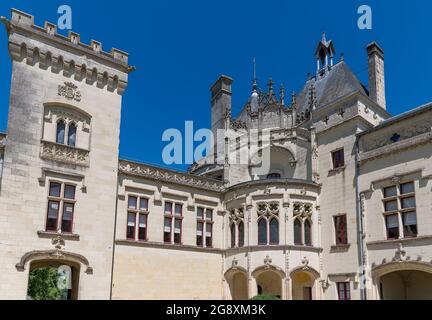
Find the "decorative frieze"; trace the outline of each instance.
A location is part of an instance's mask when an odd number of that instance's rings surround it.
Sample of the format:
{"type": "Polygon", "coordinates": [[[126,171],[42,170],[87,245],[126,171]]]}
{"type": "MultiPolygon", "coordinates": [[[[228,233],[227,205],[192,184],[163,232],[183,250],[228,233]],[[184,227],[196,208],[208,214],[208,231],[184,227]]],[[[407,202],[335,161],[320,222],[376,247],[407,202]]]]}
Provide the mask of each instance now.
{"type": "Polygon", "coordinates": [[[88,167],[89,165],[89,151],[55,143],[46,141],[41,141],[41,150],[40,157],[43,159],[56,161],[69,164],[88,167]]]}
{"type": "Polygon", "coordinates": [[[121,160],[119,163],[119,169],[120,173],[137,176],[154,180],[167,182],[212,191],[220,192],[224,190],[224,186],[222,182],[203,177],[185,173],[177,172],[171,170],[159,168],[143,164],[121,160]]]}

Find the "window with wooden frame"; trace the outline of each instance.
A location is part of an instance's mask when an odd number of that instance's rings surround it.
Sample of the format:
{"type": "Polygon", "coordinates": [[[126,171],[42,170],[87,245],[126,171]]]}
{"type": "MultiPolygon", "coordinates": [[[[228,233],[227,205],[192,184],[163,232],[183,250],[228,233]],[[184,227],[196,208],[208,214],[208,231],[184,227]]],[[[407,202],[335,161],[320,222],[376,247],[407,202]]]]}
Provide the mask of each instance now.
{"type": "Polygon", "coordinates": [[[202,247],[207,247],[211,248],[213,245],[213,210],[207,208],[197,207],[197,246],[202,247]]]}
{"type": "Polygon", "coordinates": [[[166,201],[164,207],[164,242],[172,244],[182,244],[182,232],[183,210],[183,204],[166,201]]]}
{"type": "Polygon", "coordinates": [[[344,154],[344,150],[343,148],[332,152],[332,157],[333,169],[337,169],[341,168],[345,166],[344,154]]]}
{"type": "Polygon", "coordinates": [[[47,217],[46,224],[46,232],[52,232],[67,233],[71,234],[73,231],[73,227],[74,213],[76,201],[76,186],[74,185],[60,182],[50,181],[49,185],[47,217]]]}
{"type": "Polygon", "coordinates": [[[351,300],[350,283],[351,282],[339,282],[337,283],[338,299],[341,300],[351,300]]]}
{"type": "Polygon", "coordinates": [[[128,240],[141,241],[147,241],[148,239],[147,235],[148,225],[148,213],[149,215],[148,206],[148,198],[132,195],[128,195],[127,227],[126,236],[128,240]]]}
{"type": "Polygon", "coordinates": [[[346,245],[348,244],[347,231],[347,217],[345,214],[341,215],[334,216],[335,235],[336,241],[335,239],[336,245],[346,245]]]}
{"type": "Polygon", "coordinates": [[[415,186],[414,182],[407,182],[383,188],[383,199],[384,215],[386,231],[386,236],[388,240],[403,238],[410,238],[418,236],[417,223],[416,205],[415,190],[415,186]]]}

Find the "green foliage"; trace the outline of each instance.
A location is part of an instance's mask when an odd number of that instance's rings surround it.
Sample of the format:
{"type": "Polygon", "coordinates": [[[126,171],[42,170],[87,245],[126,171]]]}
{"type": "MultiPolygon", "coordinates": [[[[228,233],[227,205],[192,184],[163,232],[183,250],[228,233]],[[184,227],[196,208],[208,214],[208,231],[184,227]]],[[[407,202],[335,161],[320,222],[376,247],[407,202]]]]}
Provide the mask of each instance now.
{"type": "Polygon", "coordinates": [[[58,300],[62,298],[64,294],[63,290],[57,289],[57,281],[58,277],[57,272],[57,268],[50,267],[46,268],[42,268],[33,270],[30,273],[29,279],[28,296],[33,300],[58,300]]]}
{"type": "Polygon", "coordinates": [[[279,300],[281,299],[276,296],[272,295],[259,295],[254,297],[250,300],[279,300]]]}

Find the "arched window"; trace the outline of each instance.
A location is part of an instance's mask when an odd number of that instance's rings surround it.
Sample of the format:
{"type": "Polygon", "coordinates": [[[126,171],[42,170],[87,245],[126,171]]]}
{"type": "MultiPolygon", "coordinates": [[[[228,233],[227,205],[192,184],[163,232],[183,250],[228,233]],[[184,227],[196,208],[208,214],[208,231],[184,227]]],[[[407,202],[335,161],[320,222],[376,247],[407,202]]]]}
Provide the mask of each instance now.
{"type": "Polygon", "coordinates": [[[61,120],[57,122],[56,135],[56,143],[60,144],[64,144],[65,132],[65,122],[62,120],[61,120]]]}
{"type": "Polygon", "coordinates": [[[76,143],[76,138],[77,128],[75,124],[73,123],[72,122],[69,126],[68,131],[68,146],[73,147],[75,147],[76,143]]]}
{"type": "Polygon", "coordinates": [[[244,223],[242,222],[240,222],[238,226],[239,243],[239,247],[243,247],[244,245],[244,223]]]}
{"type": "Polygon", "coordinates": [[[279,179],[281,178],[281,174],[279,173],[271,173],[267,175],[267,179],[279,179]]]}
{"type": "Polygon", "coordinates": [[[310,220],[306,220],[304,223],[304,244],[307,246],[312,246],[312,237],[311,228],[311,224],[310,220]]]}
{"type": "Polygon", "coordinates": [[[230,228],[231,234],[231,248],[235,248],[236,244],[236,227],[234,223],[232,223],[230,228]]]}
{"type": "Polygon", "coordinates": [[[295,219],[294,224],[294,244],[297,245],[302,245],[302,224],[300,220],[299,219],[295,219]]]}
{"type": "Polygon", "coordinates": [[[267,240],[267,223],[266,219],[260,219],[258,223],[258,244],[261,245],[267,245],[268,241],[267,240]]]}
{"type": "Polygon", "coordinates": [[[270,222],[270,244],[273,245],[278,245],[279,243],[279,224],[277,219],[275,218],[273,218],[270,222]]]}

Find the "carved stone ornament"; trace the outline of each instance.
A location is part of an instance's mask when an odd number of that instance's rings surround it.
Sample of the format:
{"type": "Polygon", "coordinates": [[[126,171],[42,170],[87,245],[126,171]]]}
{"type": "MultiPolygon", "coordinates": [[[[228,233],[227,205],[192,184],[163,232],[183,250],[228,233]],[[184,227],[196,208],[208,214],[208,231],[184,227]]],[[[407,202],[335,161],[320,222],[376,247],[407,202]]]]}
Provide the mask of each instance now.
{"type": "Polygon", "coordinates": [[[142,177],[154,180],[168,182],[207,190],[220,192],[224,190],[224,186],[222,182],[204,177],[199,176],[186,173],[177,172],[170,170],[133,162],[125,161],[120,161],[119,168],[120,173],[142,177]]]}
{"type": "Polygon", "coordinates": [[[278,216],[279,214],[279,203],[277,202],[268,202],[270,203],[265,202],[261,202],[257,204],[257,212],[258,216],[264,216],[268,217],[273,216],[278,216]]]}
{"type": "Polygon", "coordinates": [[[303,218],[309,218],[312,216],[313,212],[313,208],[312,204],[308,203],[304,203],[296,202],[293,206],[293,212],[295,217],[297,217],[299,216],[303,218]]]}
{"type": "Polygon", "coordinates": [[[399,243],[395,255],[393,259],[394,262],[403,262],[409,260],[411,260],[410,259],[409,255],[408,257],[406,251],[403,247],[402,243],[399,243]]]}
{"type": "Polygon", "coordinates": [[[66,99],[73,100],[80,102],[82,98],[82,96],[81,92],[77,90],[77,86],[71,82],[64,82],[64,85],[59,85],[58,88],[58,95],[61,96],[65,97],[66,99]]]}
{"type": "Polygon", "coordinates": [[[237,269],[238,267],[239,262],[237,258],[234,258],[232,261],[232,267],[233,269],[237,269]]]}
{"type": "Polygon", "coordinates": [[[269,269],[271,267],[272,261],[272,260],[268,254],[264,260],[264,264],[266,269],[269,269]]]}
{"type": "Polygon", "coordinates": [[[40,157],[44,159],[57,161],[59,162],[71,164],[88,167],[89,165],[89,151],[81,149],[71,147],[64,145],[59,144],[46,141],[41,141],[41,152],[40,157]]]}
{"type": "Polygon", "coordinates": [[[229,216],[231,224],[232,222],[236,223],[243,220],[244,218],[244,210],[243,208],[239,208],[237,209],[233,209],[231,210],[229,216]]]}
{"type": "Polygon", "coordinates": [[[306,257],[305,256],[302,260],[302,270],[304,270],[304,271],[309,269],[309,259],[306,257]]]}
{"type": "Polygon", "coordinates": [[[55,247],[56,249],[61,250],[62,250],[65,245],[65,240],[60,236],[55,237],[57,238],[52,239],[52,243],[55,247]]]}

